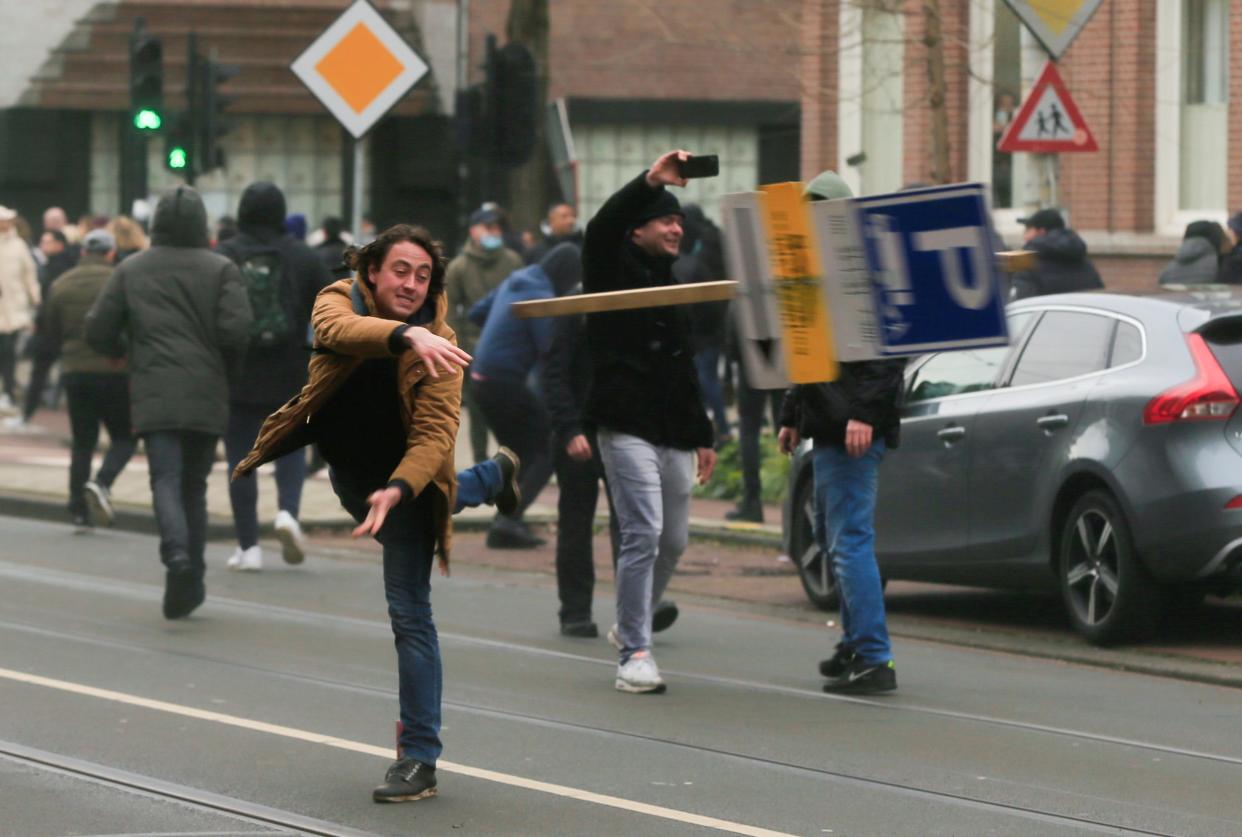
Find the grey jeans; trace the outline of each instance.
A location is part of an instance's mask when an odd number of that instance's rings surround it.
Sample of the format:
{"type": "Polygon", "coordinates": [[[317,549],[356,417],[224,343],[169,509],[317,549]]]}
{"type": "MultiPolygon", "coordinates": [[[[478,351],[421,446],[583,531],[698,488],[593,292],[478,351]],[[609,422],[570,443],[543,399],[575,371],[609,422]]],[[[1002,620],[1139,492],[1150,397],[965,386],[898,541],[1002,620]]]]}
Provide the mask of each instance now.
{"type": "Polygon", "coordinates": [[[637,651],[650,648],[652,605],[661,599],[688,541],[689,505],[695,470],[694,452],[657,446],[635,436],[601,429],[598,433],[598,444],[620,529],[620,545],[616,569],[616,602],[618,635],[623,647],[620,657],[624,660],[637,651]]]}

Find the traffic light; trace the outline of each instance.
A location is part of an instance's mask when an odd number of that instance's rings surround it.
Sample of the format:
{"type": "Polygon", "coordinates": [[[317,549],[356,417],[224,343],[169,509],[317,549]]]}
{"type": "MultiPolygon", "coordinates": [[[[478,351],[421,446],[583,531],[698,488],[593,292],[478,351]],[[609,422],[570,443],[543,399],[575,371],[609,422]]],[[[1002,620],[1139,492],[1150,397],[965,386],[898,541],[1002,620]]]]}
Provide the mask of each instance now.
{"type": "Polygon", "coordinates": [[[164,163],[166,169],[184,178],[191,183],[197,173],[190,122],[186,114],[179,114],[169,119],[169,128],[164,132],[165,144],[164,163]]]}
{"type": "Polygon", "coordinates": [[[489,55],[488,76],[492,121],[497,156],[502,165],[514,167],[524,164],[531,156],[535,148],[537,124],[539,118],[537,68],[533,55],[524,45],[510,43],[489,55]]]}
{"type": "Polygon", "coordinates": [[[220,86],[239,73],[239,67],[223,65],[208,57],[199,62],[201,94],[197,101],[201,108],[200,126],[201,136],[198,146],[200,157],[200,172],[206,172],[225,165],[225,154],[218,141],[233,129],[233,124],[226,118],[225,111],[234,98],[226,95],[220,90],[220,86]]]}
{"type": "Polygon", "coordinates": [[[144,21],[140,18],[136,21],[130,44],[130,117],[132,126],[141,133],[149,134],[159,132],[164,122],[163,105],[163,73],[161,40],[146,31],[144,21]]]}

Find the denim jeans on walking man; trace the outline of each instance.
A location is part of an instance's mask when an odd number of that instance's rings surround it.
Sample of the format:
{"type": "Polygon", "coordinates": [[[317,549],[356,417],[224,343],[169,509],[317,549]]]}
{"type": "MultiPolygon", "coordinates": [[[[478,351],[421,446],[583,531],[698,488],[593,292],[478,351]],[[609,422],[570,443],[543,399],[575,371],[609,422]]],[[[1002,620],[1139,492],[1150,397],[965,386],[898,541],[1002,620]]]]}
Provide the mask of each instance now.
{"type": "Polygon", "coordinates": [[[154,510],[160,534],[160,557],[165,566],[174,556],[187,556],[194,571],[201,578],[205,569],[204,555],[207,527],[207,480],[212,468],[218,436],[192,430],[148,431],[143,437],[148,463],[154,510]]]}
{"type": "Polygon", "coordinates": [[[892,659],[892,651],[886,625],[882,584],[874,549],[875,537],[874,520],[879,466],[886,449],[884,440],[878,439],[862,457],[852,457],[839,445],[817,445],[813,450],[815,512],[813,524],[817,540],[826,557],[830,556],[839,595],[844,647],[853,651],[865,665],[884,664],[892,659]]]}
{"type": "Polygon", "coordinates": [[[94,451],[98,442],[101,423],[107,430],[111,442],[94,481],[108,490],[134,453],[136,444],[130,415],[128,377],[125,373],[74,372],[62,374],[62,381],[66,392],[72,439],[69,478],[69,512],[75,518],[89,515],[83,486],[89,480],[94,451]]]}
{"type": "MultiPolygon", "coordinates": [[[[432,768],[443,750],[439,734],[441,724],[442,668],[437,631],[432,617],[430,576],[434,558],[433,489],[393,508],[375,539],[382,545],[384,586],[398,660],[399,696],[401,729],[398,740],[402,756],[414,758],[432,768]]],[[[345,509],[360,523],[365,519],[370,509],[366,497],[380,486],[363,487],[350,484],[346,476],[332,469],[330,473],[333,487],[345,509]]]]}
{"type": "Polygon", "coordinates": [[[689,501],[695,475],[695,455],[693,451],[657,446],[638,437],[601,429],[598,433],[599,450],[608,478],[608,485],[620,530],[620,544],[616,572],[617,632],[622,645],[621,658],[623,663],[637,651],[650,649],[652,606],[660,600],[688,543],[689,501]]]}
{"type": "MultiPolygon", "coordinates": [[[[231,403],[227,428],[224,438],[229,474],[252,448],[265,418],[280,406],[258,407],[245,404],[231,403]]],[[[257,474],[253,473],[229,482],[229,493],[238,545],[244,550],[258,544],[259,526],[257,505],[259,492],[257,474]]],[[[304,450],[299,449],[275,460],[274,464],[279,510],[286,511],[296,519],[300,518],[300,504],[306,473],[306,456],[304,450]]]]}

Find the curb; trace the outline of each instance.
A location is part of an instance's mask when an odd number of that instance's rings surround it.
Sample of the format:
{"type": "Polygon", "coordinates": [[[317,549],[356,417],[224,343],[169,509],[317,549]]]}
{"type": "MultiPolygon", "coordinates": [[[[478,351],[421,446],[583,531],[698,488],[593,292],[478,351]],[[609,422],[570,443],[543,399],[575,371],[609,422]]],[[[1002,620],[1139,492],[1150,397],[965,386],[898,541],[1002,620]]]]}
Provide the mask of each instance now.
{"type": "MultiPolygon", "coordinates": [[[[779,550],[783,542],[778,529],[752,524],[721,523],[717,525],[705,520],[692,518],[688,529],[692,540],[742,546],[761,546],[779,550]]],[[[0,490],[0,515],[21,517],[53,522],[69,522],[65,498],[56,495],[0,490]]],[[[151,535],[159,535],[153,511],[129,505],[116,505],[112,529],[151,535]]],[[[325,518],[303,518],[299,521],[305,531],[317,530],[335,532],[351,530],[356,524],[352,519],[342,516],[325,518]]],[[[208,515],[207,539],[211,541],[230,540],[235,534],[232,519],[218,515],[208,515]]],[[[490,517],[471,515],[454,517],[453,529],[465,532],[484,532],[490,527],[490,517]]],[[[534,526],[544,526],[555,522],[555,516],[548,514],[532,514],[526,519],[534,526]]],[[[596,521],[597,529],[607,531],[608,516],[598,515],[596,521]]],[[[260,526],[261,535],[267,536],[272,534],[271,523],[260,526]]]]}

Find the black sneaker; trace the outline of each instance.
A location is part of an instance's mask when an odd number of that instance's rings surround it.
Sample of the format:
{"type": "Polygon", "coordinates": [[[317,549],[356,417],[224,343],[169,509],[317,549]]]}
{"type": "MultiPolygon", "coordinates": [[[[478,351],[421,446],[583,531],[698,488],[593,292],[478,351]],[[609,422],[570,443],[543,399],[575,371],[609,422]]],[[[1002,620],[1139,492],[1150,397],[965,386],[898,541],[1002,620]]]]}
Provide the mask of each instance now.
{"type": "Polygon", "coordinates": [[[844,647],[842,643],[838,643],[831,658],[823,660],[819,663],[819,673],[824,677],[835,680],[846,674],[849,667],[855,659],[855,652],[844,647]]]}
{"type": "Polygon", "coordinates": [[[599,634],[597,625],[593,621],[587,620],[582,621],[562,622],[560,626],[560,633],[564,636],[578,638],[597,638],[599,634]]]}
{"type": "Polygon", "coordinates": [[[518,482],[518,478],[520,470],[520,459],[517,454],[505,446],[501,446],[495,455],[491,458],[500,468],[503,484],[501,491],[494,501],[497,511],[504,515],[511,515],[515,513],[521,502],[521,494],[518,482]]]}
{"type": "Polygon", "coordinates": [[[655,606],[652,617],[652,632],[655,633],[664,631],[673,625],[677,619],[680,611],[674,601],[668,600],[662,600],[655,606]]]}
{"type": "Polygon", "coordinates": [[[764,523],[764,518],[762,506],[758,502],[752,503],[742,502],[734,509],[726,512],[725,519],[729,521],[735,521],[759,523],[764,523]]]}
{"type": "Polygon", "coordinates": [[[826,692],[844,694],[870,694],[891,691],[897,688],[894,661],[877,664],[865,664],[855,658],[842,676],[825,684],[822,689],[826,692]]]}
{"type": "Polygon", "coordinates": [[[167,562],[166,584],[163,602],[163,612],[166,619],[172,620],[186,617],[205,600],[205,587],[202,580],[192,567],[187,556],[176,556],[167,562]]]}
{"type": "Polygon", "coordinates": [[[497,517],[489,530],[486,542],[487,547],[497,549],[531,549],[539,547],[545,544],[545,540],[533,534],[523,522],[517,521],[504,517],[497,517]]]}
{"type": "Polygon", "coordinates": [[[374,802],[388,803],[416,801],[437,795],[435,768],[409,757],[396,760],[387,770],[384,783],[373,790],[372,798],[374,802]]]}

